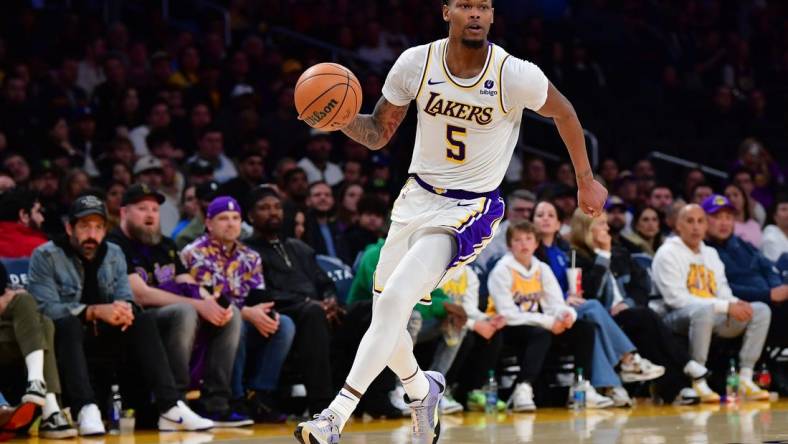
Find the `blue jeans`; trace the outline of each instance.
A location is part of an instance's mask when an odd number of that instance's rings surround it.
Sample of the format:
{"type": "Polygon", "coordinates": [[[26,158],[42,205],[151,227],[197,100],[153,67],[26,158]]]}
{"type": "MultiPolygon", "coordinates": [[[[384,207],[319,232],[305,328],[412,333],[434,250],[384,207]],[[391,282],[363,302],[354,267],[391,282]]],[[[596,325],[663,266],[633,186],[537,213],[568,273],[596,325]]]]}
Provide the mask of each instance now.
{"type": "Polygon", "coordinates": [[[596,300],[589,300],[577,308],[578,318],[593,322],[596,326],[596,332],[592,362],[591,384],[595,387],[614,387],[623,386],[615,368],[626,353],[634,352],[636,348],[630,340],[613,319],[607,310],[596,300]]]}
{"type": "Polygon", "coordinates": [[[0,407],[5,406],[9,406],[9,404],[5,398],[4,397],[2,393],[0,393],[0,407]]]}
{"type": "Polygon", "coordinates": [[[232,395],[235,400],[244,397],[245,388],[258,391],[271,391],[277,388],[281,369],[291,347],[295,333],[295,325],[290,317],[280,314],[279,329],[271,336],[267,338],[263,337],[251,323],[243,321],[240,340],[233,369],[232,382],[232,395]],[[248,368],[246,383],[244,385],[244,372],[248,368]]]}

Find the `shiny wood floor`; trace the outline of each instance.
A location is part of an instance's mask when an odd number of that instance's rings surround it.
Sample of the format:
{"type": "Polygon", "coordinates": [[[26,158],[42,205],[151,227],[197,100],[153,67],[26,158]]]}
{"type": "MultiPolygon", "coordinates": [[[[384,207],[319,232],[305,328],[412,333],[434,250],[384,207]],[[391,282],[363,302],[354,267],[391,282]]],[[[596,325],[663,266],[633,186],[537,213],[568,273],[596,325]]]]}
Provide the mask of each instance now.
{"type": "MultiPolygon", "coordinates": [[[[592,410],[576,413],[563,409],[543,409],[534,414],[502,414],[495,416],[474,413],[444,417],[441,443],[493,443],[497,444],[518,443],[595,443],[650,444],[673,443],[701,444],[712,443],[788,443],[788,400],[771,403],[744,403],[736,406],[708,405],[686,407],[654,406],[644,401],[632,409],[592,410]]],[[[250,429],[230,430],[218,430],[213,433],[170,433],[138,432],[133,435],[111,436],[99,439],[80,439],[77,444],[200,444],[215,443],[232,444],[244,441],[258,443],[294,443],[292,436],[293,423],[280,426],[256,426],[250,429]]],[[[393,421],[355,421],[346,428],[342,438],[342,444],[364,444],[381,443],[410,444],[409,431],[410,419],[393,421]]],[[[31,438],[27,440],[15,440],[10,443],[47,444],[62,444],[70,441],[50,441],[31,438]]]]}

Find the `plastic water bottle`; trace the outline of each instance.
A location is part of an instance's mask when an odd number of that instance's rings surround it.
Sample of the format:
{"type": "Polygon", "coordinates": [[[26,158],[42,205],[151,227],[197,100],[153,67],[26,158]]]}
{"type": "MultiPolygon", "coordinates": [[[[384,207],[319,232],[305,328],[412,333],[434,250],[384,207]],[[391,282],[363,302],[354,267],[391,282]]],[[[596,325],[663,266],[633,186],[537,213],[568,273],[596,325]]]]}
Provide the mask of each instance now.
{"type": "Polygon", "coordinates": [[[577,368],[574,384],[571,389],[571,395],[572,409],[577,411],[584,410],[586,406],[586,398],[588,381],[586,381],[583,375],[583,368],[577,368]]]}
{"type": "Polygon", "coordinates": [[[490,370],[488,374],[488,381],[484,388],[485,398],[485,412],[489,414],[497,412],[498,394],[498,384],[495,378],[494,370],[490,370]]]}
{"type": "Polygon", "coordinates": [[[739,391],[739,377],[738,373],[736,369],[736,364],[734,359],[730,359],[730,367],[727,375],[726,382],[726,403],[735,403],[738,401],[739,391]]]}
{"type": "Polygon", "coordinates": [[[115,384],[111,386],[111,402],[109,414],[109,428],[111,434],[120,434],[120,420],[122,409],[122,399],[119,390],[119,386],[115,384]]]}

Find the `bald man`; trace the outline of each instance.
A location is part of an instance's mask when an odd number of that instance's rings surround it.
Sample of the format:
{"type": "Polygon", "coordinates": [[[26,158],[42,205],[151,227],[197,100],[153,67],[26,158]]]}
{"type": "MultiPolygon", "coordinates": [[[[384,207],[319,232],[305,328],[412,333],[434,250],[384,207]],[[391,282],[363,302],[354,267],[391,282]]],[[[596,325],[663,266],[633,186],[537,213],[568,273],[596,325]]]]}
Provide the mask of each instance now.
{"type": "MultiPolygon", "coordinates": [[[[716,250],[703,244],[707,229],[706,211],[698,204],[689,204],[679,211],[676,226],[677,236],[671,237],[658,250],[653,262],[653,273],[656,284],[670,310],[664,319],[666,324],[679,334],[688,336],[690,353],[694,360],[705,366],[713,333],[726,339],[744,335],[743,344],[739,354],[740,376],[740,389],[743,397],[752,400],[765,400],[770,395],[752,382],[753,369],[762,352],[769,328],[772,313],[766,304],[759,302],[749,303],[738,299],[732,292],[725,275],[725,268],[716,250]]],[[[693,387],[704,402],[719,402],[719,396],[710,389],[704,378],[694,381],[693,387]]]]}

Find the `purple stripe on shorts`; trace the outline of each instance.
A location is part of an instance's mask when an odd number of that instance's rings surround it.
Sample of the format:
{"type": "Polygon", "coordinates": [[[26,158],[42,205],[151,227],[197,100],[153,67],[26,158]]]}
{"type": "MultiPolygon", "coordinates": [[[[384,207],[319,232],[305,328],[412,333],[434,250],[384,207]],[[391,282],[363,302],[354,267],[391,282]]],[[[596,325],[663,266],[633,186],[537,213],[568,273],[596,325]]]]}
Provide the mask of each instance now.
{"type": "Polygon", "coordinates": [[[471,262],[481,251],[481,246],[493,236],[495,224],[501,220],[504,214],[504,203],[497,190],[495,198],[488,198],[483,211],[474,214],[471,218],[458,228],[451,227],[455,230],[455,238],[457,242],[457,252],[447,268],[451,269],[463,263],[471,262]]]}

